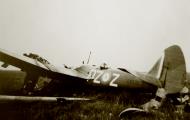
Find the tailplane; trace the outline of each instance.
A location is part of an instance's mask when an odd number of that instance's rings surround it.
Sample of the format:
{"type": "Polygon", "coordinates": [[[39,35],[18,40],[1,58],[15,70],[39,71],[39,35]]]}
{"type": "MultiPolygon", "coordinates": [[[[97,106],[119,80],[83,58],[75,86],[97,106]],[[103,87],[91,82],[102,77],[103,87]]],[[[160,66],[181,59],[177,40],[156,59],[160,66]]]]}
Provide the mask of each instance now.
{"type": "Polygon", "coordinates": [[[130,115],[135,115],[132,113],[149,113],[155,110],[159,109],[165,99],[167,94],[178,93],[181,91],[184,86],[184,83],[186,79],[186,68],[184,56],[182,51],[180,47],[176,45],[166,48],[163,55],[162,56],[156,63],[153,67],[148,73],[148,75],[154,78],[157,78],[155,79],[160,81],[158,82],[162,85],[157,87],[159,88],[157,89],[155,98],[150,100],[150,101],[142,105],[142,109],[136,108],[128,108],[121,112],[119,116],[121,119],[123,116],[130,115]]]}

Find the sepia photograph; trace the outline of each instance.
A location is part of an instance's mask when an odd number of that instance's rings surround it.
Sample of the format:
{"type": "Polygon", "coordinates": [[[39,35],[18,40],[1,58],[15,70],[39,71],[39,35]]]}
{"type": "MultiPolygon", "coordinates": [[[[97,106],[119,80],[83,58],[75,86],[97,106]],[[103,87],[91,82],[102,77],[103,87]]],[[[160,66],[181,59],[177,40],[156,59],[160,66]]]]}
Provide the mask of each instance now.
{"type": "Polygon", "coordinates": [[[190,0],[0,0],[0,119],[3,120],[186,120],[190,119],[190,32],[190,0]]]}

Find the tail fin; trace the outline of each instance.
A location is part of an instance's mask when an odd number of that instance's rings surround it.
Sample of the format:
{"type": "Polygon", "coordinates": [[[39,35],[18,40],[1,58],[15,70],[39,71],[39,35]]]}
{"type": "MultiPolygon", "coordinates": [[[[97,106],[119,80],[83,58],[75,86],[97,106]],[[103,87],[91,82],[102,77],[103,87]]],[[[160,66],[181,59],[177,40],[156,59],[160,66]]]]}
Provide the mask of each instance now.
{"type": "Polygon", "coordinates": [[[160,80],[161,83],[163,88],[165,88],[165,89],[168,94],[175,93],[179,92],[182,88],[184,86],[184,82],[186,79],[186,68],[184,56],[182,51],[180,47],[176,45],[174,45],[170,47],[166,49],[165,48],[164,54],[156,63],[153,67],[149,72],[149,75],[153,76],[160,80]]]}
{"type": "Polygon", "coordinates": [[[175,45],[165,49],[164,53],[161,58],[160,58],[149,72],[148,75],[152,77],[153,78],[157,78],[154,80],[158,80],[159,84],[161,83],[161,86],[160,85],[157,87],[161,87],[163,88],[158,88],[157,92],[156,93],[156,97],[148,102],[142,105],[143,109],[135,108],[128,108],[121,112],[119,116],[119,117],[123,117],[125,115],[130,115],[134,113],[147,113],[154,109],[154,110],[159,108],[162,104],[167,94],[177,93],[181,91],[181,90],[184,86],[184,83],[186,79],[186,68],[184,56],[182,51],[180,47],[176,45],[175,45]]]}

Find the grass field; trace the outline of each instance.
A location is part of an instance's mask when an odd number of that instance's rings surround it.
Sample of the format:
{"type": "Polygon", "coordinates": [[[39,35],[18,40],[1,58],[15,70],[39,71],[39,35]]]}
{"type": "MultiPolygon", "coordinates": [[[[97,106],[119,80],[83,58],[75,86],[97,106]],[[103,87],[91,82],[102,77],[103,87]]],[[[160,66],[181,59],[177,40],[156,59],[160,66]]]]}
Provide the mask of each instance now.
{"type": "MultiPolygon", "coordinates": [[[[77,102],[75,101],[63,103],[45,103],[41,102],[37,103],[17,103],[13,102],[9,103],[0,103],[0,119],[5,120],[118,120],[119,118],[118,116],[120,112],[126,108],[131,107],[137,107],[142,104],[148,101],[152,96],[153,95],[148,95],[133,93],[114,93],[114,95],[110,93],[102,93],[95,96],[99,99],[97,99],[92,101],[85,101],[77,102]]],[[[166,102],[162,108],[156,113],[148,115],[135,115],[130,119],[141,120],[186,120],[190,119],[190,115],[189,113],[185,113],[181,115],[174,112],[174,106],[173,106],[167,102],[166,102]]],[[[92,96],[87,96],[90,97],[94,97],[94,95],[90,95],[92,96]]],[[[129,118],[124,118],[127,119],[129,118]]]]}
{"type": "MultiPolygon", "coordinates": [[[[18,103],[14,102],[8,103],[0,103],[0,120],[118,120],[119,118],[118,116],[120,112],[126,108],[133,107],[138,107],[143,104],[150,100],[155,95],[147,94],[134,93],[123,91],[124,92],[119,91],[115,92],[108,91],[106,92],[96,93],[90,92],[90,94],[86,95],[75,95],[75,97],[85,97],[89,98],[90,97],[97,98],[96,100],[88,101],[75,102],[75,101],[71,102],[61,103],[46,103],[42,102],[36,103],[18,103]]],[[[190,113],[186,113],[180,114],[175,113],[175,107],[172,105],[167,101],[166,101],[159,111],[153,114],[147,115],[135,115],[134,114],[132,119],[137,120],[190,120],[190,113]]],[[[4,78],[4,74],[0,76],[2,81],[4,78]]],[[[12,81],[12,77],[10,76],[10,77],[11,78],[7,79],[12,81]]],[[[190,75],[186,77],[190,80],[190,75]]],[[[11,88],[8,92],[11,92],[13,88],[11,88]]],[[[16,80],[21,76],[17,76],[19,77],[14,81],[18,81],[16,80]]],[[[7,86],[9,86],[12,84],[7,84],[7,86]]],[[[3,87],[6,88],[6,89],[11,87],[5,87],[3,87]]],[[[8,82],[6,83],[10,83],[12,82],[8,82]]],[[[1,83],[1,85],[5,85],[3,84],[1,83]]],[[[190,84],[188,84],[189,86],[190,88],[190,84]]],[[[129,118],[124,118],[127,119],[129,118]]]]}

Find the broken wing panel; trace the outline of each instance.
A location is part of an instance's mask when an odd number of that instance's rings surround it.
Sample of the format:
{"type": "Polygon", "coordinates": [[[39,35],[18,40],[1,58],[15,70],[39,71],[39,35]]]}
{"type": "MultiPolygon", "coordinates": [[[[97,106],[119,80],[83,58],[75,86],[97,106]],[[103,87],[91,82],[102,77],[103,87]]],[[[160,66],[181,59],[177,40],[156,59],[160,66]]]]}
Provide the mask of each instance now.
{"type": "Polygon", "coordinates": [[[52,73],[53,71],[54,75],[57,73],[66,75],[70,76],[77,77],[85,79],[87,79],[87,75],[86,74],[82,74],[80,71],[73,69],[69,69],[65,68],[57,70],[58,69],[47,69],[52,65],[48,65],[48,67],[43,66],[40,62],[38,62],[34,59],[28,58],[24,56],[20,56],[13,53],[9,52],[5,50],[0,49],[0,61],[4,62],[4,63],[12,65],[19,68],[24,71],[32,72],[36,72],[41,74],[41,73],[49,75],[51,71],[52,73]]]}
{"type": "Polygon", "coordinates": [[[20,56],[15,54],[2,49],[0,49],[0,61],[4,62],[4,63],[12,65],[21,69],[21,70],[36,69],[41,69],[39,68],[47,70],[47,68],[45,66],[37,65],[35,60],[33,59],[28,58],[24,56],[20,56]]]}

